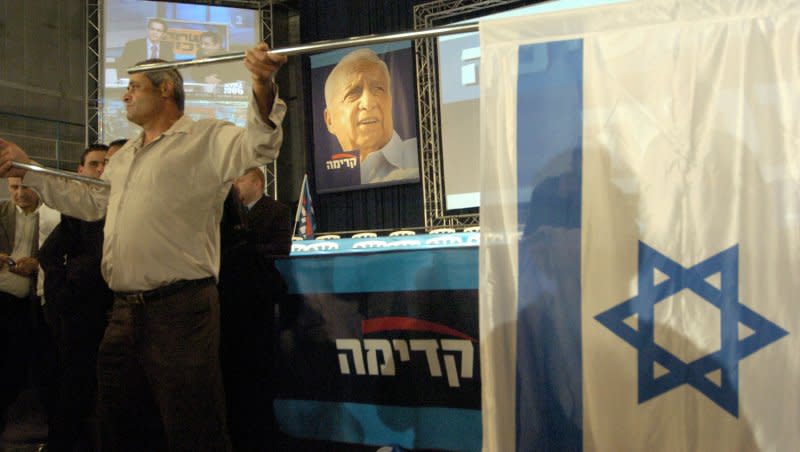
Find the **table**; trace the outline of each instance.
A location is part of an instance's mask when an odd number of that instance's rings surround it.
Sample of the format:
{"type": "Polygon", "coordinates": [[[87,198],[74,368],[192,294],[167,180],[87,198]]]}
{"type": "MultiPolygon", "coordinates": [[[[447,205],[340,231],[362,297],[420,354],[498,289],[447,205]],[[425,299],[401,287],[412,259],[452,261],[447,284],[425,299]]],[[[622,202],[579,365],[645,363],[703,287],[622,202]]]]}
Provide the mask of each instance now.
{"type": "Polygon", "coordinates": [[[281,332],[278,363],[280,376],[274,408],[282,430],[295,437],[352,443],[466,451],[481,450],[480,373],[478,338],[478,233],[468,234],[419,235],[410,237],[295,242],[291,257],[278,262],[297,312],[289,328],[281,332]]]}

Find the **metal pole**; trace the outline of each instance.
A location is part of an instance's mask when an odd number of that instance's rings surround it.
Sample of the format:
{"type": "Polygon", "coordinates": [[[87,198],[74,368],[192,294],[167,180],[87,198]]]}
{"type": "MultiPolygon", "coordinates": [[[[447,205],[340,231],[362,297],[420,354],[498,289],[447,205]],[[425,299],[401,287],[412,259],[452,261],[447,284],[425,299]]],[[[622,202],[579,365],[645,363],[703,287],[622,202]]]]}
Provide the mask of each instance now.
{"type": "MultiPolygon", "coordinates": [[[[324,41],[308,44],[271,50],[272,54],[290,56],[336,49],[359,45],[374,44],[412,39],[416,39],[446,35],[473,32],[478,31],[478,23],[464,24],[438,27],[422,30],[385,34],[370,35],[339,40],[324,41]]],[[[134,73],[154,71],[174,68],[178,69],[186,67],[242,60],[245,56],[245,52],[240,52],[207,57],[193,60],[143,64],[127,69],[127,73],[134,73]]]]}
{"type": "Polygon", "coordinates": [[[82,182],[97,185],[103,187],[110,187],[110,185],[107,181],[77,174],[72,172],[44,167],[32,164],[28,164],[14,161],[12,161],[12,166],[47,175],[57,176],[82,182]]]}
{"type": "Polygon", "coordinates": [[[60,156],[60,122],[56,124],[56,141],[55,150],[56,164],[56,168],[60,169],[61,167],[60,156]]]}

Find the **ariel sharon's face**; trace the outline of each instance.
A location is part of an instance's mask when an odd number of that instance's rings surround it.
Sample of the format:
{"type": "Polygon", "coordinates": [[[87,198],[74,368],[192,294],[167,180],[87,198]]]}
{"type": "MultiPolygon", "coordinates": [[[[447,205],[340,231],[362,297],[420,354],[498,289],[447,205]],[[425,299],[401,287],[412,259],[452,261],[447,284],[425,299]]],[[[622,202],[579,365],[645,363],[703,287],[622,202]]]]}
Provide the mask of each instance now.
{"type": "Polygon", "coordinates": [[[356,61],[344,70],[333,82],[333,96],[325,111],[325,119],[328,131],[337,137],[343,151],[359,150],[362,159],[368,154],[385,146],[391,138],[393,132],[392,101],[389,78],[381,66],[373,62],[356,61]]]}

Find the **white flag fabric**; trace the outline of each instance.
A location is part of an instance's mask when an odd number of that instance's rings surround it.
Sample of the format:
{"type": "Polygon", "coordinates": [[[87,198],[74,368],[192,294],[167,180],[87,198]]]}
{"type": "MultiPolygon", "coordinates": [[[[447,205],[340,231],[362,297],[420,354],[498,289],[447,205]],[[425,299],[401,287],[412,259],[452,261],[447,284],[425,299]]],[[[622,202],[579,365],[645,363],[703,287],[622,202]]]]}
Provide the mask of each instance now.
{"type": "Polygon", "coordinates": [[[800,209],[800,3],[795,0],[649,0],[584,10],[488,21],[480,23],[482,150],[480,309],[484,451],[581,450],[618,451],[797,450],[800,439],[800,209]]]}

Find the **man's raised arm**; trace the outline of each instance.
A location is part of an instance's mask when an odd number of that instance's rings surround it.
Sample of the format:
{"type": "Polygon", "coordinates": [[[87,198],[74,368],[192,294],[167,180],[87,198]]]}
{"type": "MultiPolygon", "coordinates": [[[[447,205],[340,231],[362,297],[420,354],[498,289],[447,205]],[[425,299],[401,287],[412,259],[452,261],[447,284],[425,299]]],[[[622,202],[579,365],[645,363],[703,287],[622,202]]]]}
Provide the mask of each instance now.
{"type": "Polygon", "coordinates": [[[251,73],[253,81],[253,91],[260,115],[263,121],[267,122],[273,127],[277,126],[271,122],[269,118],[276,95],[274,79],[275,75],[281,66],[287,61],[287,57],[282,55],[276,55],[269,52],[269,46],[262,42],[257,45],[253,48],[247,50],[244,63],[247,68],[251,73]]]}
{"type": "Polygon", "coordinates": [[[100,187],[56,176],[45,175],[12,166],[13,161],[30,164],[36,164],[29,157],[26,152],[14,143],[0,139],[0,178],[17,177],[24,178],[24,184],[35,190],[47,205],[65,214],[89,221],[101,219],[105,214],[110,189],[106,187],[100,187]]]}

